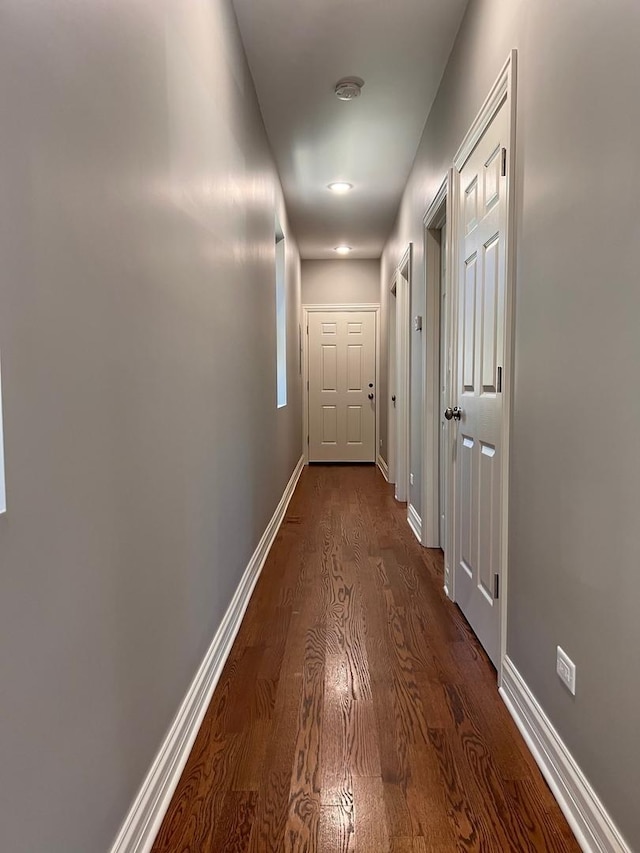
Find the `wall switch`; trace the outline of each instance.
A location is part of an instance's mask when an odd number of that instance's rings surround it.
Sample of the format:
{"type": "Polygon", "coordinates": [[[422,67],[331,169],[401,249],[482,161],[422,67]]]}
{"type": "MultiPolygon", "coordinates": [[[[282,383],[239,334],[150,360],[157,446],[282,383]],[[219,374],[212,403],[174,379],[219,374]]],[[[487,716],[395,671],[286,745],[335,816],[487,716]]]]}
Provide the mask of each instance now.
{"type": "Polygon", "coordinates": [[[414,317],[414,330],[417,331],[421,331],[422,329],[422,316],[418,315],[414,317]]]}
{"type": "Polygon", "coordinates": [[[557,648],[557,663],[556,670],[559,677],[573,695],[575,695],[576,685],[576,666],[559,645],[557,648]]]}
{"type": "Polygon", "coordinates": [[[413,485],[414,485],[414,474],[412,473],[410,473],[410,484],[413,485]]]}
{"type": "Polygon", "coordinates": [[[3,434],[2,417],[2,394],[1,379],[0,382],[0,514],[5,513],[7,508],[6,499],[5,479],[4,456],[3,434]]]}

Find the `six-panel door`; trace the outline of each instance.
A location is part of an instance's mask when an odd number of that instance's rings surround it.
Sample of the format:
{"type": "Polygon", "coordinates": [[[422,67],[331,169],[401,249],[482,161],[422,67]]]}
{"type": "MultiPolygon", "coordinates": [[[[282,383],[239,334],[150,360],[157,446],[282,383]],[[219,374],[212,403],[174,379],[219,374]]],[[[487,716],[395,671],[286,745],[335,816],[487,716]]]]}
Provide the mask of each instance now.
{"type": "Polygon", "coordinates": [[[375,354],[376,316],[374,311],[344,312],[314,312],[309,312],[309,461],[356,462],[375,462],[375,354]]]}
{"type": "Polygon", "coordinates": [[[506,180],[502,173],[503,155],[509,130],[507,107],[503,104],[460,172],[459,220],[460,226],[457,285],[458,315],[458,334],[457,403],[463,412],[457,428],[456,538],[454,552],[456,600],[494,663],[498,666],[500,651],[500,613],[498,594],[501,565],[501,516],[500,501],[502,454],[502,408],[501,377],[504,353],[505,287],[506,275],[504,238],[506,226],[506,180]]]}

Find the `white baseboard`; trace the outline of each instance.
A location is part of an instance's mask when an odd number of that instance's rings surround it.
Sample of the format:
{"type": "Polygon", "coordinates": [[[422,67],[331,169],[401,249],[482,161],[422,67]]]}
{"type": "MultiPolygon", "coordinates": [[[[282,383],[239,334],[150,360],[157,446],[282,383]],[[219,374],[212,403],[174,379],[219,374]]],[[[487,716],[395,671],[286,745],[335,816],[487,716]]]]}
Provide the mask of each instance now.
{"type": "Polygon", "coordinates": [[[561,808],[584,853],[631,853],[631,849],[618,830],[594,790],[510,659],[506,657],[503,664],[500,693],[561,808]]]}
{"type": "Polygon", "coordinates": [[[377,461],[377,465],[386,481],[389,482],[389,474],[388,465],[382,457],[378,454],[377,461]]]}
{"type": "Polygon", "coordinates": [[[445,557],[444,580],[443,588],[446,595],[449,599],[453,601],[452,588],[450,585],[450,581],[451,575],[450,570],[446,562],[446,554],[445,557]]]}
{"type": "Polygon", "coordinates": [[[221,673],[239,629],[252,593],[284,517],[304,465],[304,459],[300,458],[279,503],[245,571],[222,621],[160,749],[111,849],[111,853],[149,853],[181,775],[221,673]]]}
{"type": "Polygon", "coordinates": [[[408,507],[408,515],[407,520],[419,543],[422,543],[422,520],[413,506],[409,502],[408,507]]]}

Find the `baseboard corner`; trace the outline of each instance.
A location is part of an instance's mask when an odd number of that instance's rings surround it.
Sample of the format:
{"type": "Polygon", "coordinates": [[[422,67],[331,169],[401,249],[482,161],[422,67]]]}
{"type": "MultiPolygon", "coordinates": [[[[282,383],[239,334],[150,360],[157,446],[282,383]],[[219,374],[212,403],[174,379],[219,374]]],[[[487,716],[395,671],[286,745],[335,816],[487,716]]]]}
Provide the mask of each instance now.
{"type": "Polygon", "coordinates": [[[238,632],[252,593],[283,520],[305,464],[303,455],[297,464],[269,523],[244,572],[223,619],[136,797],[111,848],[110,853],[149,853],[167,810],[211,700],[214,691],[238,632]]]}
{"type": "Polygon", "coordinates": [[[410,527],[414,533],[419,543],[422,544],[422,520],[416,510],[410,502],[407,509],[407,520],[410,527]]]}
{"type": "Polygon", "coordinates": [[[389,472],[388,465],[382,457],[378,454],[376,462],[377,466],[381,472],[386,482],[389,482],[389,472]]]}
{"type": "Polygon", "coordinates": [[[506,656],[503,661],[500,694],[563,812],[584,853],[632,853],[631,847],[627,844],[589,782],[555,729],[510,658],[506,656]]]}

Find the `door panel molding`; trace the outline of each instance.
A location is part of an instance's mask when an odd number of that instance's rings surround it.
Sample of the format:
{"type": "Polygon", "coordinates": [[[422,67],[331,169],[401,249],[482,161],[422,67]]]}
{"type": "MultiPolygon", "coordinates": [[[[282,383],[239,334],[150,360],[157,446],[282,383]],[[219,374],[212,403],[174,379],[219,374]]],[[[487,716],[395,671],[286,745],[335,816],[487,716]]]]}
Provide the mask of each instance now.
{"type": "Polygon", "coordinates": [[[380,303],[339,303],[321,304],[309,303],[301,306],[303,347],[302,358],[303,392],[302,398],[303,412],[303,428],[302,443],[304,463],[309,465],[309,447],[308,443],[309,429],[309,338],[308,331],[310,314],[315,313],[369,312],[374,314],[375,324],[375,365],[376,377],[375,400],[375,431],[374,458],[378,459],[379,439],[379,395],[378,391],[380,372],[380,359],[379,344],[380,338],[379,327],[380,303]]]}
{"type": "MultiPolygon", "coordinates": [[[[461,190],[460,173],[499,110],[504,106],[509,124],[505,157],[505,197],[506,211],[504,232],[505,252],[504,362],[501,376],[503,400],[501,416],[502,463],[500,477],[500,496],[498,510],[501,519],[499,548],[501,573],[500,580],[500,630],[498,679],[501,684],[506,653],[508,582],[508,541],[510,431],[513,387],[514,288],[515,276],[515,241],[514,168],[515,160],[517,51],[513,49],[490,92],[455,155],[453,177],[450,187],[450,208],[453,214],[454,251],[451,257],[451,280],[458,283],[460,258],[458,248],[464,237],[462,230],[464,225],[459,216],[461,190]]],[[[454,353],[458,351],[458,310],[457,298],[453,308],[455,318],[452,326],[455,337],[453,343],[454,353]]],[[[452,385],[458,387],[460,365],[456,357],[453,365],[455,380],[452,385]]],[[[458,535],[458,520],[453,513],[450,519],[454,537],[458,535]]],[[[456,601],[455,574],[451,571],[451,597],[456,601]]],[[[458,474],[454,460],[452,475],[455,484],[458,474]]]]}

